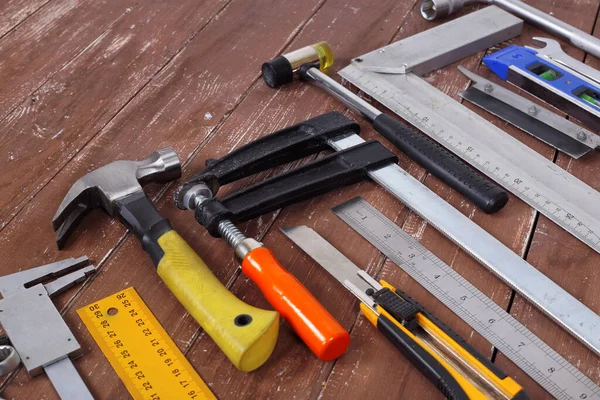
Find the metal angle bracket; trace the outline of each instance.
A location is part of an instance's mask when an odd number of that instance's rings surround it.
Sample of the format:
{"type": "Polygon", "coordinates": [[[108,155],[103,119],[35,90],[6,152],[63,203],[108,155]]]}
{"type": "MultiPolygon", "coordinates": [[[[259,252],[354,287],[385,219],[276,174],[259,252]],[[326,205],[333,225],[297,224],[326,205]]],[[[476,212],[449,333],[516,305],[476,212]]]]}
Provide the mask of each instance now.
{"type": "Polygon", "coordinates": [[[378,49],[355,59],[359,63],[362,70],[367,71],[392,74],[405,74],[411,72],[418,75],[422,75],[438,69],[502,42],[520,35],[523,28],[523,21],[509,13],[495,6],[490,6],[457,19],[378,49]]]}

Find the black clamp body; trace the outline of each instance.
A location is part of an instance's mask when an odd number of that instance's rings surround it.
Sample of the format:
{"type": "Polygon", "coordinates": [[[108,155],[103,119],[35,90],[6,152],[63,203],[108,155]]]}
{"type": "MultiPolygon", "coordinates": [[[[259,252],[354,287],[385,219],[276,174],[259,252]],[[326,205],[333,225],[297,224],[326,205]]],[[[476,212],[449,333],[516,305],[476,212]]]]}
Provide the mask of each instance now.
{"type": "Polygon", "coordinates": [[[368,171],[380,168],[398,161],[396,156],[377,141],[369,141],[348,149],[323,157],[282,174],[276,176],[219,200],[214,198],[205,202],[202,206],[197,208],[195,214],[196,219],[214,236],[218,236],[218,225],[221,220],[227,219],[233,222],[241,222],[295,203],[366,179],[368,171]]]}
{"type": "MultiPolygon", "coordinates": [[[[369,171],[397,162],[396,156],[376,141],[369,141],[348,149],[331,154],[266,180],[222,199],[212,198],[201,203],[195,210],[196,220],[205,227],[212,236],[219,237],[218,228],[219,222],[225,219],[235,222],[244,221],[289,205],[365,179],[369,171]]],[[[205,184],[215,195],[220,186],[286,163],[297,160],[329,148],[326,141],[331,138],[360,133],[360,126],[337,112],[331,112],[273,133],[246,145],[218,160],[209,160],[205,169],[180,187],[176,194],[175,200],[178,207],[184,208],[183,199],[187,190],[198,184],[205,184]]]]}
{"type": "Polygon", "coordinates": [[[230,183],[255,174],[319,152],[328,149],[327,141],[332,138],[348,134],[360,134],[360,125],[337,112],[330,112],[278,131],[253,141],[217,160],[213,159],[206,160],[206,168],[180,186],[175,194],[175,201],[178,208],[185,209],[183,202],[183,196],[188,189],[199,183],[205,183],[215,196],[220,186],[230,183]]]}

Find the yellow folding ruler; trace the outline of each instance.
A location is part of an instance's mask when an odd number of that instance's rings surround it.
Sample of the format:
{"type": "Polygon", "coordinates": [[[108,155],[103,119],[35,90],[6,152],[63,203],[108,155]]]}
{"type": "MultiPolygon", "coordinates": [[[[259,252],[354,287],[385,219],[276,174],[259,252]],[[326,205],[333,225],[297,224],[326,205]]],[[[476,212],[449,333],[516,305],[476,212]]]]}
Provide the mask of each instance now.
{"type": "Polygon", "coordinates": [[[193,400],[216,399],[202,379],[187,360],[134,289],[129,288],[77,310],[78,314],[134,399],[166,400],[171,399],[188,399],[193,400]]]}

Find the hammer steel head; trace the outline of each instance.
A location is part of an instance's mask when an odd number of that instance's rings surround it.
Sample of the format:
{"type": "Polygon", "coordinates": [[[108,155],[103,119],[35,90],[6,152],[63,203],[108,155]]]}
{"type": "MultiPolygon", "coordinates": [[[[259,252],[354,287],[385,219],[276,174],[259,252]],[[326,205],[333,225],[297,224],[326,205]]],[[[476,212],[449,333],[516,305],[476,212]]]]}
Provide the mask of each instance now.
{"type": "Polygon", "coordinates": [[[53,219],[53,229],[57,232],[57,246],[62,248],[69,235],[88,212],[96,208],[101,208],[113,217],[115,201],[143,191],[142,186],[151,182],[164,183],[178,179],[181,175],[181,165],[177,155],[172,148],[168,147],[154,152],[147,159],[140,161],[133,161],[121,160],[110,163],[91,172],[80,178],[71,188],[61,203],[53,219]]]}

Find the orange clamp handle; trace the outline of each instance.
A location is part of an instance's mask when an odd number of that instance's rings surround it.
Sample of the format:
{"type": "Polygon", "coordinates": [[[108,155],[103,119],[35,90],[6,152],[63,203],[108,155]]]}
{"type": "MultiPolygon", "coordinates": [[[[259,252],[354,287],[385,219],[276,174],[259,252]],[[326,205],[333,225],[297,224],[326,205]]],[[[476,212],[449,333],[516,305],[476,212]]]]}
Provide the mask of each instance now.
{"type": "Polygon", "coordinates": [[[250,251],[242,261],[242,272],[256,283],[269,302],[281,315],[317,357],[324,361],[331,361],[341,356],[349,346],[350,340],[350,335],[309,291],[306,287],[291,274],[282,267],[270,250],[264,247],[260,247],[250,251]]]}

